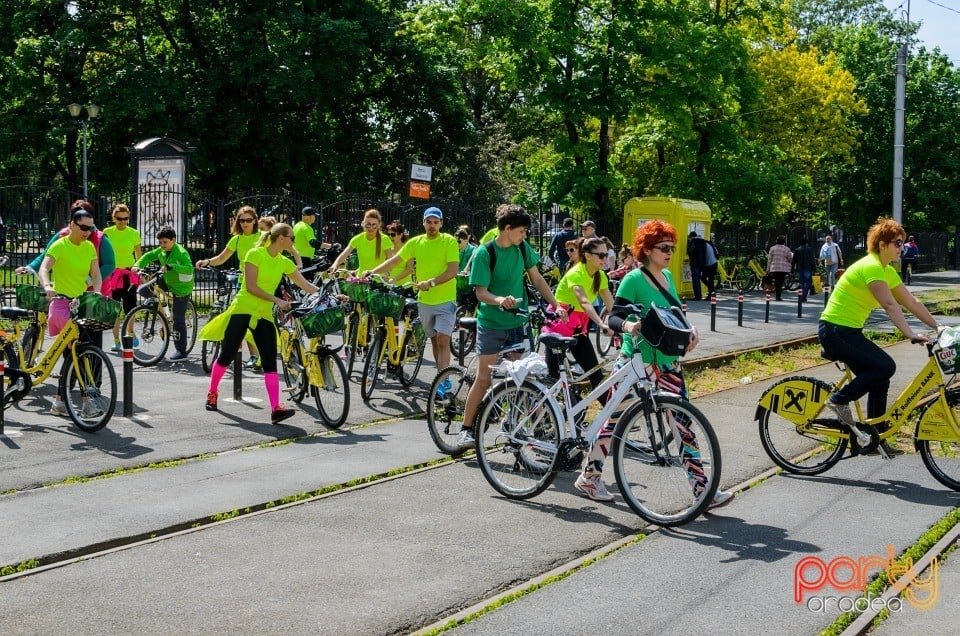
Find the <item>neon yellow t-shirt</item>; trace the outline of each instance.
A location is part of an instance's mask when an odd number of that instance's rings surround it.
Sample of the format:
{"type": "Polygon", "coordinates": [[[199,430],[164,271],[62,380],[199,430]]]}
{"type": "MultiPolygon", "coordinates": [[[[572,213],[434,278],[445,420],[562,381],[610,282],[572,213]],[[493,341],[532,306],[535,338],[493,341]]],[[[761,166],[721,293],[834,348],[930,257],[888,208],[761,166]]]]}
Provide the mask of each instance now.
{"type": "Polygon", "coordinates": [[[407,282],[412,280],[412,275],[410,274],[401,279],[396,279],[396,275],[397,276],[404,271],[407,265],[407,261],[402,260],[397,266],[390,270],[389,276],[394,279],[394,284],[403,284],[407,282]]]}
{"type": "Polygon", "coordinates": [[[102,231],[109,238],[114,251],[115,259],[115,264],[117,269],[128,269],[134,265],[135,261],[135,247],[141,245],[141,236],[139,231],[129,226],[121,231],[117,226],[109,226],[102,231]]]}
{"type": "Polygon", "coordinates": [[[486,232],[480,239],[480,245],[483,245],[490,241],[495,239],[499,234],[499,230],[496,226],[486,232]]]}
{"type": "Polygon", "coordinates": [[[85,239],[78,245],[73,244],[68,236],[64,236],[53,243],[47,250],[46,254],[52,257],[55,261],[52,267],[54,291],[58,294],[72,298],[76,298],[82,295],[87,289],[87,280],[91,270],[91,262],[97,260],[97,254],[96,249],[91,241],[85,239]]]}
{"type": "Polygon", "coordinates": [[[837,325],[861,329],[872,311],[881,306],[868,287],[869,283],[876,281],[883,281],[892,289],[903,284],[895,268],[890,265],[883,267],[877,254],[868,254],[848,267],[831,294],[827,306],[821,315],[821,319],[837,325]]]}
{"type": "Polygon", "coordinates": [[[228,241],[226,247],[236,253],[240,264],[241,272],[243,269],[243,265],[246,261],[249,251],[256,247],[261,235],[260,232],[254,232],[248,235],[241,234],[232,236],[228,241]]]}
{"type": "MultiPolygon", "coordinates": [[[[275,256],[271,256],[264,245],[250,250],[246,255],[246,262],[256,266],[258,270],[256,284],[261,289],[272,295],[279,284],[283,275],[288,275],[296,269],[295,264],[288,258],[279,253],[275,256]]],[[[248,291],[245,282],[236,296],[231,312],[235,314],[247,314],[260,318],[272,319],[273,302],[255,296],[248,291]]]]}
{"type": "MultiPolygon", "coordinates": [[[[559,283],[554,295],[558,302],[567,305],[574,311],[584,311],[573,290],[574,286],[581,286],[592,304],[596,299],[599,293],[593,291],[594,277],[588,274],[585,263],[578,263],[567,271],[559,283]]],[[[600,290],[608,289],[609,285],[606,274],[600,269],[599,274],[601,278],[600,290]]]]}
{"type": "Polygon", "coordinates": [[[372,240],[368,240],[365,233],[361,233],[355,236],[350,240],[349,245],[357,254],[360,272],[373,269],[387,260],[387,251],[393,248],[393,243],[387,235],[381,232],[378,235],[380,239],[380,254],[379,259],[376,254],[376,237],[372,240]]]}
{"type": "Polygon", "coordinates": [[[315,232],[312,226],[303,221],[299,221],[293,226],[294,246],[301,256],[305,258],[312,258],[315,253],[315,248],[310,245],[310,241],[316,238],[315,232]]]}
{"type": "MultiPolygon", "coordinates": [[[[400,256],[402,260],[415,259],[415,273],[418,281],[423,282],[445,273],[450,263],[459,263],[459,248],[456,240],[452,235],[441,233],[431,241],[426,234],[419,235],[407,241],[401,249],[400,256]]],[[[448,302],[454,302],[456,298],[456,278],[451,279],[419,293],[418,300],[425,305],[438,305],[448,302]]]]}

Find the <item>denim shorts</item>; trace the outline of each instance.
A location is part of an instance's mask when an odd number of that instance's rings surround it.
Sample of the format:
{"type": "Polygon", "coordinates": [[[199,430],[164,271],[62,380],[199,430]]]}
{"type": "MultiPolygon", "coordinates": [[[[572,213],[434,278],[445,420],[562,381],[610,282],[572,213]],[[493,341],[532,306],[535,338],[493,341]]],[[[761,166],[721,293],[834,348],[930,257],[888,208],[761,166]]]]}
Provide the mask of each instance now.
{"type": "Polygon", "coordinates": [[[526,327],[517,327],[509,329],[500,329],[486,328],[478,323],[476,344],[477,350],[480,355],[490,355],[499,353],[503,349],[518,344],[526,340],[526,327]]]}

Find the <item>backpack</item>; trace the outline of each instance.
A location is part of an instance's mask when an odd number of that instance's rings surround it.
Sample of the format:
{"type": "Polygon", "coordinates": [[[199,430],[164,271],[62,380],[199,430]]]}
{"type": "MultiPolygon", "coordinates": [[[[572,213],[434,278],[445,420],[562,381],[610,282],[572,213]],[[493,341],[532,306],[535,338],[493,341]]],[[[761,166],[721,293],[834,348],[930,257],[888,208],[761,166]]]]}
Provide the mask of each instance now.
{"type": "MultiPolygon", "coordinates": [[[[497,259],[495,246],[494,245],[495,239],[493,239],[484,244],[485,249],[486,248],[490,263],[491,277],[495,269],[497,259]]],[[[526,264],[527,254],[527,248],[526,242],[524,239],[519,246],[523,263],[526,264]]]]}

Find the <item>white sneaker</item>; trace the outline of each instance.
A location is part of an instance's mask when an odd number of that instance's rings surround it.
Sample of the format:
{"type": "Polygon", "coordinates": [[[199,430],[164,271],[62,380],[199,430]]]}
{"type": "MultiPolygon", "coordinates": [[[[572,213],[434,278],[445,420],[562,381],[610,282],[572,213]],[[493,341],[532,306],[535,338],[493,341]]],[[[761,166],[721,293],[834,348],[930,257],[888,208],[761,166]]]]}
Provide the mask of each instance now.
{"type": "Polygon", "coordinates": [[[69,415],[64,401],[60,400],[55,400],[52,406],[51,405],[50,413],[54,415],[65,416],[69,415]]]}
{"type": "Polygon", "coordinates": [[[88,401],[83,403],[80,414],[83,419],[92,419],[98,417],[102,414],[102,410],[92,401],[88,401]]]}
{"type": "Polygon", "coordinates": [[[725,506],[733,500],[736,494],[730,491],[717,490],[711,503],[708,507],[708,509],[713,509],[725,506]]]}
{"type": "Polygon", "coordinates": [[[615,500],[615,496],[607,490],[600,474],[589,477],[581,473],[575,482],[574,487],[589,498],[595,501],[610,502],[615,500]]]}
{"type": "Polygon", "coordinates": [[[472,428],[462,428],[458,436],[457,444],[461,450],[473,448],[475,444],[475,440],[472,428]]]}

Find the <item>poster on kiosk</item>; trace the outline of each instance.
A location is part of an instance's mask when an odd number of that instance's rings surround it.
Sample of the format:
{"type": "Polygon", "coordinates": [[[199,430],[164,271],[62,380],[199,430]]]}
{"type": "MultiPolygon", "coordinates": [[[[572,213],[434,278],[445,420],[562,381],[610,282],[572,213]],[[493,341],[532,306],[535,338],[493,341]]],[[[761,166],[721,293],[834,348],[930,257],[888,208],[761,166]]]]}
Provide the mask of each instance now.
{"type": "Polygon", "coordinates": [[[677,229],[677,255],[671,260],[670,269],[679,292],[684,300],[693,297],[692,279],[689,259],[687,255],[687,238],[691,232],[710,240],[711,212],[706,202],[666,197],[636,197],[628,200],[624,206],[623,243],[632,244],[632,238],[637,227],[650,220],[657,219],[670,223],[677,229]]]}

